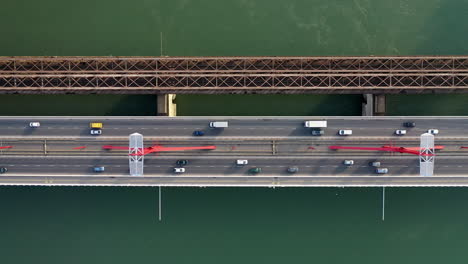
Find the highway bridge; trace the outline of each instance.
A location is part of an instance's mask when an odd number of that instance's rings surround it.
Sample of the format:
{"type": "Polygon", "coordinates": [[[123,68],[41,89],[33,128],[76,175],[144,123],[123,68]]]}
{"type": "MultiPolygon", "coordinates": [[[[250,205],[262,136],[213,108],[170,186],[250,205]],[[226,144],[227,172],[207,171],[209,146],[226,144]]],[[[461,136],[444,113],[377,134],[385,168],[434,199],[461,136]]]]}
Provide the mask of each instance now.
{"type": "Polygon", "coordinates": [[[179,117],[175,118],[163,117],[0,117],[0,167],[9,169],[0,175],[0,185],[95,186],[260,186],[266,187],[349,186],[468,186],[468,117],[261,117],[179,117]],[[439,129],[439,134],[435,136],[436,145],[443,145],[444,149],[436,151],[434,175],[429,177],[419,176],[419,156],[395,152],[349,150],[332,150],[328,147],[334,145],[365,147],[398,146],[409,148],[418,148],[421,134],[432,128],[439,129]],[[216,150],[173,151],[152,153],[144,157],[144,176],[129,176],[129,152],[125,149],[102,149],[108,145],[128,147],[129,134],[136,132],[143,134],[145,147],[157,145],[168,147],[216,145],[216,150]],[[327,120],[328,124],[322,136],[311,136],[311,128],[305,128],[303,123],[307,120],[327,120]],[[89,122],[103,122],[103,135],[96,136],[90,135],[89,122]],[[376,174],[375,168],[368,164],[374,161],[380,161],[383,167],[388,168],[388,174],[376,174]],[[175,174],[176,160],[188,160],[185,173],[175,174]],[[229,127],[223,129],[209,128],[209,122],[220,120],[229,122],[229,127]],[[341,129],[353,129],[353,135],[340,137],[337,132],[341,129]],[[416,122],[416,127],[404,128],[401,124],[408,121],[416,122]],[[395,129],[407,129],[407,134],[403,136],[395,135],[395,129]],[[92,170],[97,166],[105,166],[105,172],[97,173],[92,170]],[[235,163],[239,159],[249,160],[247,165],[240,166],[235,163]],[[252,168],[262,168],[261,173],[253,174],[248,171],[252,168]],[[29,127],[29,122],[40,122],[40,128],[29,127]],[[204,136],[192,136],[195,130],[206,132],[204,136]],[[348,166],[343,164],[343,160],[353,160],[355,164],[348,166]],[[286,172],[289,167],[298,167],[297,173],[286,172]]]}
{"type": "Polygon", "coordinates": [[[415,56],[413,57],[0,57],[0,93],[27,94],[55,94],[59,93],[76,94],[248,94],[340,93],[382,94],[401,93],[468,93],[468,56],[415,56]]]}

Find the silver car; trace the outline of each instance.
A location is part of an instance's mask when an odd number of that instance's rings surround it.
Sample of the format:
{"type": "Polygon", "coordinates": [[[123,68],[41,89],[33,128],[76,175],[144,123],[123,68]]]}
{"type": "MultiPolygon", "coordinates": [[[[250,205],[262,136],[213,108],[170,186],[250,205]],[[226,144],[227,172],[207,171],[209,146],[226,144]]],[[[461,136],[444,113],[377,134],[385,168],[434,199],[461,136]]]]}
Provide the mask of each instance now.
{"type": "Polygon", "coordinates": [[[388,172],[388,168],[376,168],[376,173],[379,174],[387,174],[388,172]]]}

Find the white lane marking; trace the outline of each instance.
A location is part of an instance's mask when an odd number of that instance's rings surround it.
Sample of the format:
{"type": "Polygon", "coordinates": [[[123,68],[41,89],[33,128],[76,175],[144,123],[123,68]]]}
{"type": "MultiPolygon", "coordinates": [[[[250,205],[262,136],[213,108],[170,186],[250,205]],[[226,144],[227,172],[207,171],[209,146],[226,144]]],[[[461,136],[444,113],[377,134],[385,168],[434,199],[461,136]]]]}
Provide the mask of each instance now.
{"type": "Polygon", "coordinates": [[[308,168],[313,166],[306,166],[304,167],[308,167],[308,168]]]}
{"type": "Polygon", "coordinates": [[[194,166],[198,168],[202,166],[194,166]]]}

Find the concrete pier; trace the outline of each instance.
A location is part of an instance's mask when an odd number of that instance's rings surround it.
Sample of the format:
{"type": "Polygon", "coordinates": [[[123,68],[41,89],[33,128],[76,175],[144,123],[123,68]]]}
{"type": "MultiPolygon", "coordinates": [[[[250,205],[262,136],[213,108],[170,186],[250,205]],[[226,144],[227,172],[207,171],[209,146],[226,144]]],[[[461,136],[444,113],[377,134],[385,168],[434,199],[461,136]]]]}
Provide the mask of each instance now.
{"type": "Polygon", "coordinates": [[[379,116],[384,116],[386,113],[386,95],[384,94],[377,94],[379,95],[374,95],[374,115],[379,116]]]}
{"type": "Polygon", "coordinates": [[[176,94],[165,94],[163,95],[158,95],[157,98],[157,115],[160,116],[170,116],[172,117],[177,115],[177,110],[175,102],[176,94]]]}
{"type": "Polygon", "coordinates": [[[362,109],[362,116],[373,116],[374,110],[374,99],[372,94],[363,94],[364,100],[363,98],[362,109]]]}

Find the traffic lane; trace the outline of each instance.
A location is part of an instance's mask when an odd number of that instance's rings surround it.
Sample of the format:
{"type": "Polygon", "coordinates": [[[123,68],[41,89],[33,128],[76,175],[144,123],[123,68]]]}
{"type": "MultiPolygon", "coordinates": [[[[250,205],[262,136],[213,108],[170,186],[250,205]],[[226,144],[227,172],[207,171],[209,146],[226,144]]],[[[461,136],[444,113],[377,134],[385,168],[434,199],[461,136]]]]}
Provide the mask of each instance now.
{"type": "MultiPolygon", "coordinates": [[[[298,167],[299,171],[294,175],[375,175],[375,168],[369,165],[376,158],[353,158],[354,165],[348,166],[343,164],[344,159],[296,159],[292,158],[276,159],[248,159],[249,165],[237,166],[234,158],[220,159],[188,159],[189,164],[185,166],[187,175],[194,174],[219,175],[250,175],[249,169],[258,167],[263,169],[259,175],[275,174],[281,176],[292,175],[286,171],[290,167],[298,167]]],[[[104,166],[107,174],[123,174],[128,173],[128,159],[113,159],[102,157],[96,157],[87,159],[75,159],[51,158],[45,159],[28,158],[24,159],[18,158],[1,159],[1,166],[7,167],[10,173],[48,173],[93,174],[93,167],[104,166]]],[[[389,168],[389,175],[396,175],[419,174],[419,159],[409,159],[405,156],[397,159],[379,159],[382,168],[389,168]]],[[[174,174],[174,167],[181,167],[176,164],[177,159],[146,159],[144,169],[146,174],[154,174],[169,175],[174,174]]],[[[468,170],[465,157],[461,159],[441,159],[437,161],[435,168],[435,174],[466,174],[468,170]]]]}
{"type": "MultiPolygon", "coordinates": [[[[21,121],[16,121],[17,127],[11,126],[16,122],[12,121],[5,121],[13,124],[4,124],[0,122],[0,134],[9,135],[16,135],[21,131],[22,135],[26,136],[31,135],[41,136],[52,135],[70,135],[91,136],[89,133],[89,123],[93,121],[102,121],[104,124],[103,132],[110,136],[122,136],[136,131],[165,136],[188,136],[195,130],[202,130],[206,132],[208,136],[234,136],[239,135],[256,136],[260,135],[271,136],[310,136],[311,129],[303,127],[302,121],[272,121],[234,120],[230,121],[230,127],[225,129],[213,129],[208,126],[209,120],[204,121],[196,120],[192,121],[180,120],[182,121],[172,120],[165,121],[153,120],[144,121],[138,120],[131,121],[125,120],[121,121],[113,120],[91,120],[87,121],[79,120],[66,119],[64,120],[42,120],[40,128],[28,128],[29,122],[21,121]]],[[[328,120],[329,127],[324,129],[326,135],[336,135],[339,129],[352,129],[357,131],[353,135],[365,136],[379,134],[388,135],[392,135],[396,129],[402,129],[402,119],[396,120],[328,120]]],[[[419,120],[415,128],[407,128],[408,135],[418,135],[425,132],[430,128],[437,128],[441,130],[441,134],[448,136],[460,135],[468,126],[468,122],[461,120],[447,120],[435,119],[433,120],[419,120]]]]}
{"type": "MultiPolygon", "coordinates": [[[[203,138],[193,136],[194,131],[203,131],[205,137],[302,137],[309,138],[313,140],[320,140],[320,136],[312,136],[312,128],[294,127],[231,127],[223,129],[194,127],[176,127],[109,127],[103,128],[101,137],[109,136],[116,137],[126,137],[133,133],[140,133],[147,137],[184,137],[203,138]]],[[[322,129],[324,132],[323,136],[339,138],[368,137],[394,137],[395,139],[405,137],[417,137],[433,128],[439,129],[439,134],[435,137],[461,137],[466,136],[465,128],[459,129],[448,127],[441,128],[433,126],[405,129],[407,134],[403,136],[396,136],[395,131],[402,128],[392,128],[374,127],[370,126],[355,128],[345,127],[333,129],[329,127],[322,129]],[[338,134],[340,129],[351,129],[354,133],[349,136],[341,136],[338,134]]],[[[45,137],[60,136],[97,138],[97,135],[90,135],[90,127],[52,127],[28,128],[8,129],[0,128],[0,135],[5,136],[21,136],[25,137],[32,136],[41,136],[45,137]]]]}

